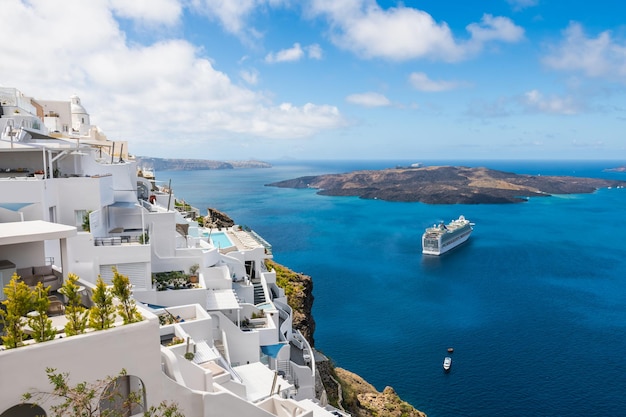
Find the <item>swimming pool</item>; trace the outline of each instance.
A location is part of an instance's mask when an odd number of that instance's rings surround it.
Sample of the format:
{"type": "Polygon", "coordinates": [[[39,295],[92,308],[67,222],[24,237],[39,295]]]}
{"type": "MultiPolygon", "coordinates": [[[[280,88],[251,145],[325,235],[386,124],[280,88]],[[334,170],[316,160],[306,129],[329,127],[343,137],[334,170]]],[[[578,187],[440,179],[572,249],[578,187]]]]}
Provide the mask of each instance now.
{"type": "MultiPolygon", "coordinates": [[[[228,248],[234,246],[234,245],[227,235],[223,232],[212,232],[210,235],[211,243],[212,241],[213,245],[220,249],[228,248]]],[[[208,236],[207,232],[205,235],[208,236]]]]}
{"type": "Polygon", "coordinates": [[[273,309],[275,308],[273,304],[274,303],[269,302],[265,302],[265,303],[260,304],[256,306],[258,309],[262,310],[269,309],[273,309]]]}

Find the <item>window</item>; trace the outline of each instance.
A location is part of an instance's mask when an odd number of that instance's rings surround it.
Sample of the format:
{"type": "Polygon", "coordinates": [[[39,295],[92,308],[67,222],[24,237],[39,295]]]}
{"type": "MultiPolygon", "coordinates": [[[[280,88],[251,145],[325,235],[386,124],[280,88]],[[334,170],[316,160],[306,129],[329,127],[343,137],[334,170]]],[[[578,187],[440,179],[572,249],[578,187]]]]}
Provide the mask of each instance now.
{"type": "Polygon", "coordinates": [[[57,222],[56,217],[56,206],[53,206],[49,207],[49,221],[53,223],[55,223],[57,222]]]}
{"type": "Polygon", "coordinates": [[[85,220],[85,217],[89,215],[87,210],[75,210],[75,225],[78,229],[80,231],[84,230],[83,229],[83,224],[85,220]]]}

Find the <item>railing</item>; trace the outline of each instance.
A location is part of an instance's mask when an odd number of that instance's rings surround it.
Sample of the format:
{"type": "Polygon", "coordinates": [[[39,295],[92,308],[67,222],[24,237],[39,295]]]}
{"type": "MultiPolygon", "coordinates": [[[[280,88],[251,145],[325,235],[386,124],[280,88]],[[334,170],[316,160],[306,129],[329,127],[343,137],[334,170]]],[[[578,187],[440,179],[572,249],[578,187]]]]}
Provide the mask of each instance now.
{"type": "Polygon", "coordinates": [[[119,246],[123,244],[143,244],[142,236],[133,236],[128,235],[128,236],[101,237],[94,238],[94,246],[119,246]]]}
{"type": "Polygon", "coordinates": [[[248,231],[254,239],[265,248],[266,254],[272,254],[272,245],[270,244],[258,234],[252,230],[248,231]]]}

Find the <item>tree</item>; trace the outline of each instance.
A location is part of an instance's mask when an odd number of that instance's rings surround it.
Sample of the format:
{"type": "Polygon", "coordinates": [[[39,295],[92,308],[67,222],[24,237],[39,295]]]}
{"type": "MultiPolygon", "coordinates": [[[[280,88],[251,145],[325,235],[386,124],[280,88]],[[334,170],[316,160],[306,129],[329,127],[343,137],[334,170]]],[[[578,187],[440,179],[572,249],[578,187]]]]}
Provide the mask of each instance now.
{"type": "Polygon", "coordinates": [[[28,322],[33,332],[32,337],[36,342],[40,342],[52,340],[56,337],[56,330],[53,326],[52,323],[47,314],[48,309],[50,302],[48,295],[50,287],[44,287],[42,282],[38,282],[36,288],[31,292],[34,311],[32,315],[29,314],[28,322]]]}
{"type": "Polygon", "coordinates": [[[104,330],[112,327],[115,319],[115,308],[113,304],[113,296],[110,290],[100,276],[98,276],[96,286],[93,291],[92,297],[93,305],[89,311],[89,326],[97,330],[104,330]]]}
{"type": "Polygon", "coordinates": [[[90,213],[93,211],[89,210],[91,211],[87,211],[83,216],[82,226],[82,230],[85,231],[90,232],[90,213]]]}
{"type": "Polygon", "coordinates": [[[65,332],[67,336],[70,336],[84,333],[87,326],[88,312],[86,308],[81,303],[81,297],[79,291],[79,286],[77,283],[79,277],[72,273],[68,273],[68,277],[59,291],[66,297],[67,301],[65,312],[66,318],[69,320],[65,326],[65,332]]]}
{"type": "Polygon", "coordinates": [[[138,311],[134,300],[132,297],[132,286],[128,277],[119,273],[115,267],[112,268],[114,274],[112,282],[113,284],[113,290],[112,288],[113,295],[117,297],[120,303],[117,308],[119,315],[123,318],[124,324],[128,324],[141,321],[143,320],[143,316],[138,311]]]}
{"type": "Polygon", "coordinates": [[[152,406],[144,413],[144,417],[160,417],[158,416],[167,417],[184,417],[184,415],[178,408],[177,404],[169,404],[164,401],[157,406],[159,407],[152,406]]]}
{"type": "MultiPolygon", "coordinates": [[[[124,377],[128,374],[123,368],[118,377],[109,377],[92,383],[81,382],[72,387],[69,382],[69,373],[59,373],[53,368],[46,368],[46,373],[49,382],[52,386],[52,392],[33,391],[23,394],[22,398],[23,402],[40,402],[53,401],[54,405],[49,406],[53,417],[123,417],[129,415],[129,410],[133,410],[135,407],[143,405],[143,392],[132,392],[128,395],[121,395],[119,391],[114,388],[119,377],[124,377]]],[[[177,404],[163,401],[157,406],[152,406],[144,412],[144,417],[184,417],[177,404]]]]}
{"type": "Polygon", "coordinates": [[[4,328],[5,334],[1,337],[6,348],[15,348],[21,346],[26,336],[23,329],[26,314],[33,309],[33,299],[31,290],[20,278],[15,272],[9,283],[3,290],[6,298],[2,303],[4,308],[0,310],[0,315],[4,328]]]}

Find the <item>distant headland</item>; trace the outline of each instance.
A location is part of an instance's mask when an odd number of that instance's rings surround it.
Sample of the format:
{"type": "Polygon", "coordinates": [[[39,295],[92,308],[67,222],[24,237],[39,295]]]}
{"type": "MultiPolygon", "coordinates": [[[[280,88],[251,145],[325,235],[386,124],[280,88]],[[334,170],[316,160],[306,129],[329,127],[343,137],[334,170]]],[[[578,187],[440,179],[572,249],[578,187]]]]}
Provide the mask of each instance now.
{"type": "Polygon", "coordinates": [[[179,171],[202,170],[240,169],[243,168],[272,168],[271,164],[266,162],[254,160],[240,161],[221,161],[197,159],[179,159],[159,158],[140,156],[136,156],[135,159],[139,168],[146,169],[151,169],[157,171],[179,171]]]}
{"type": "Polygon", "coordinates": [[[403,202],[420,202],[430,204],[495,204],[524,202],[530,197],[544,197],[556,194],[572,194],[591,193],[600,188],[617,187],[626,187],[626,181],[566,176],[542,176],[524,175],[483,168],[473,168],[457,166],[419,166],[401,167],[379,170],[354,171],[349,173],[308,176],[267,184],[269,186],[288,188],[312,188],[319,189],[318,194],[334,196],[357,196],[361,198],[403,202]]]}

